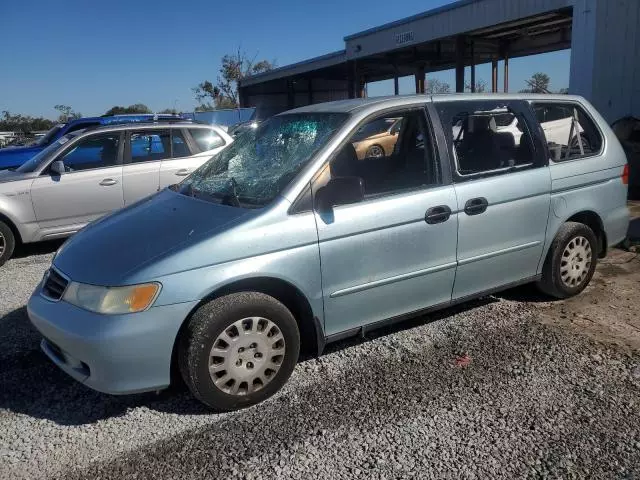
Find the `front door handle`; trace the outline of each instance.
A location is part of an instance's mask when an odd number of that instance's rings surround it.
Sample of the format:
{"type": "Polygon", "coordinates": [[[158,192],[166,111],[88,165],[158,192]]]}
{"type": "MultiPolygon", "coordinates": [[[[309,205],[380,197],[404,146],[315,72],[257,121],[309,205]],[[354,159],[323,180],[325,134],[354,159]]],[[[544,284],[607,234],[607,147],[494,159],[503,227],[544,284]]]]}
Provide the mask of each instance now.
{"type": "Polygon", "coordinates": [[[488,206],[488,202],[486,198],[482,197],[479,197],[468,200],[465,204],[464,212],[468,215],[477,215],[485,212],[488,206]]]}
{"type": "Polygon", "coordinates": [[[99,184],[99,185],[104,186],[111,186],[117,184],[117,180],[115,180],[111,178],[105,178],[107,179],[103,179],[99,184]]]}
{"type": "Polygon", "coordinates": [[[451,214],[451,210],[448,206],[444,205],[439,205],[428,209],[425,215],[425,220],[427,224],[434,224],[441,223],[446,221],[450,218],[451,214]]]}
{"type": "Polygon", "coordinates": [[[187,169],[181,169],[177,171],[174,173],[178,176],[185,176],[189,175],[190,171],[187,169]]]}

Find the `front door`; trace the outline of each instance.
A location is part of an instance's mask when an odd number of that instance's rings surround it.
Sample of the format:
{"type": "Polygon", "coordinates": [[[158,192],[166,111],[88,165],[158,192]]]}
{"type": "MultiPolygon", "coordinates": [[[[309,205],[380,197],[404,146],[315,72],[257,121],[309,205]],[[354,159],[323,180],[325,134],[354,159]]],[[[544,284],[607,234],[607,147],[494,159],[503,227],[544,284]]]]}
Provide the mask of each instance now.
{"type": "Polygon", "coordinates": [[[436,107],[443,125],[453,159],[453,172],[458,214],[458,266],[453,293],[453,300],[536,277],[543,250],[550,205],[550,174],[545,152],[535,120],[526,103],[519,101],[484,101],[436,102],[436,107]],[[498,129],[495,118],[511,114],[517,121],[517,128],[521,135],[498,129]],[[460,125],[464,130],[463,135],[452,135],[460,125]]]}
{"type": "Polygon", "coordinates": [[[92,135],[79,140],[53,160],[62,160],[65,166],[65,173],[61,175],[50,174],[46,171],[32,183],[31,194],[35,212],[42,236],[51,237],[64,235],[75,232],[88,223],[112,211],[123,207],[121,152],[122,136],[119,131],[92,135]]]}
{"type": "Polygon", "coordinates": [[[321,259],[326,334],[331,335],[450,301],[456,266],[457,218],[455,214],[456,203],[453,185],[442,185],[431,135],[422,108],[391,113],[371,119],[362,126],[323,170],[313,184],[313,194],[331,178],[343,176],[360,177],[364,182],[365,198],[363,202],[333,207],[331,214],[315,212],[321,259]],[[395,124],[401,125],[395,132],[389,127],[395,124]]]}

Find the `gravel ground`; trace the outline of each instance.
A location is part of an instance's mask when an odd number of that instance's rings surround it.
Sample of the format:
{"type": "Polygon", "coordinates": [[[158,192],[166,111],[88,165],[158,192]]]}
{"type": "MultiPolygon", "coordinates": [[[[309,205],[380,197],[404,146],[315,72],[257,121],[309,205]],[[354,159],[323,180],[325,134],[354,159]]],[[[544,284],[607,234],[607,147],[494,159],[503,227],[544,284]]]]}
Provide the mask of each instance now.
{"type": "MultiPolygon", "coordinates": [[[[0,478],[300,478],[512,478],[516,477],[611,478],[640,478],[640,357],[635,349],[599,342],[590,337],[539,319],[550,314],[548,305],[510,295],[491,297],[378,332],[366,339],[352,339],[331,347],[323,357],[300,363],[286,388],[273,399],[244,411],[218,415],[209,413],[182,390],[123,397],[106,396],[89,390],[56,369],[38,350],[39,337],[29,324],[24,309],[25,302],[51,260],[51,254],[44,251],[10,261],[0,272],[0,478]]],[[[585,299],[598,292],[585,292],[585,299]]]]}

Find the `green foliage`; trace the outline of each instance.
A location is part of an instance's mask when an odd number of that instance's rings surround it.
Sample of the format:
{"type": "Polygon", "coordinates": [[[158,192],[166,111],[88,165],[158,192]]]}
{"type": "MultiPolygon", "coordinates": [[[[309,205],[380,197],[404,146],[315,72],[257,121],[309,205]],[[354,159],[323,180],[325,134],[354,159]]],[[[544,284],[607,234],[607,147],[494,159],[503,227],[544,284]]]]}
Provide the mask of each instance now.
{"type": "Polygon", "coordinates": [[[196,100],[199,104],[195,111],[203,111],[227,108],[235,108],[239,105],[238,90],[239,82],[246,77],[271,70],[275,67],[275,62],[270,62],[266,60],[255,62],[255,55],[252,59],[248,58],[247,54],[239,49],[235,53],[223,56],[216,85],[207,80],[202,82],[192,89],[196,100]]]}
{"type": "Polygon", "coordinates": [[[65,123],[82,117],[82,114],[73,110],[72,107],[65,105],[59,104],[54,106],[54,109],[59,112],[58,123],[65,123]]]}
{"type": "Polygon", "coordinates": [[[149,114],[153,113],[146,105],[139,103],[131,105],[127,106],[129,107],[115,106],[113,107],[106,112],[105,112],[104,116],[118,115],[123,114],[149,114]]]}
{"type": "Polygon", "coordinates": [[[168,114],[177,115],[179,112],[174,108],[168,108],[164,109],[157,113],[164,114],[168,114]]]}
{"type": "Polygon", "coordinates": [[[17,114],[12,114],[8,111],[4,110],[0,116],[0,131],[9,131],[27,133],[38,131],[44,131],[48,130],[54,126],[56,122],[40,117],[34,117],[17,114]]]}
{"type": "Polygon", "coordinates": [[[531,78],[525,81],[528,86],[529,87],[520,91],[520,93],[550,93],[549,87],[550,83],[550,77],[544,73],[539,72],[534,74],[533,74],[531,78]]]}

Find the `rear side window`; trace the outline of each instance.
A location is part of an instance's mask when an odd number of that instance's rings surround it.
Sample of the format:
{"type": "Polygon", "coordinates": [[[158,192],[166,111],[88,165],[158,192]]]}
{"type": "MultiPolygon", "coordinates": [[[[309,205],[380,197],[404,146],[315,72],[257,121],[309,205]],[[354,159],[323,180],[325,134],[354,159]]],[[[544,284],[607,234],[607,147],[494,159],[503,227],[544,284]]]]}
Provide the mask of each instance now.
{"type": "Polygon", "coordinates": [[[442,102],[436,106],[454,159],[457,173],[461,176],[473,176],[490,172],[501,173],[536,166],[536,153],[532,136],[521,112],[524,104],[520,102],[500,101],[486,101],[442,102]]]}
{"type": "Polygon", "coordinates": [[[225,143],[221,136],[216,133],[213,129],[199,128],[201,129],[190,129],[189,131],[191,135],[201,151],[206,151],[214,149],[224,145],[225,143]]]}
{"type": "Polygon", "coordinates": [[[599,153],[603,145],[603,140],[600,132],[591,118],[578,103],[550,102],[533,102],[532,107],[544,133],[552,161],[557,162],[591,156],[599,153]]]}
{"type": "Polygon", "coordinates": [[[136,163],[161,160],[170,158],[170,131],[168,130],[150,130],[132,131],[130,135],[130,148],[131,162],[136,163]]]}
{"type": "Polygon", "coordinates": [[[188,147],[187,143],[181,130],[175,129],[172,132],[172,158],[179,158],[186,157],[192,155],[188,147]]]}

